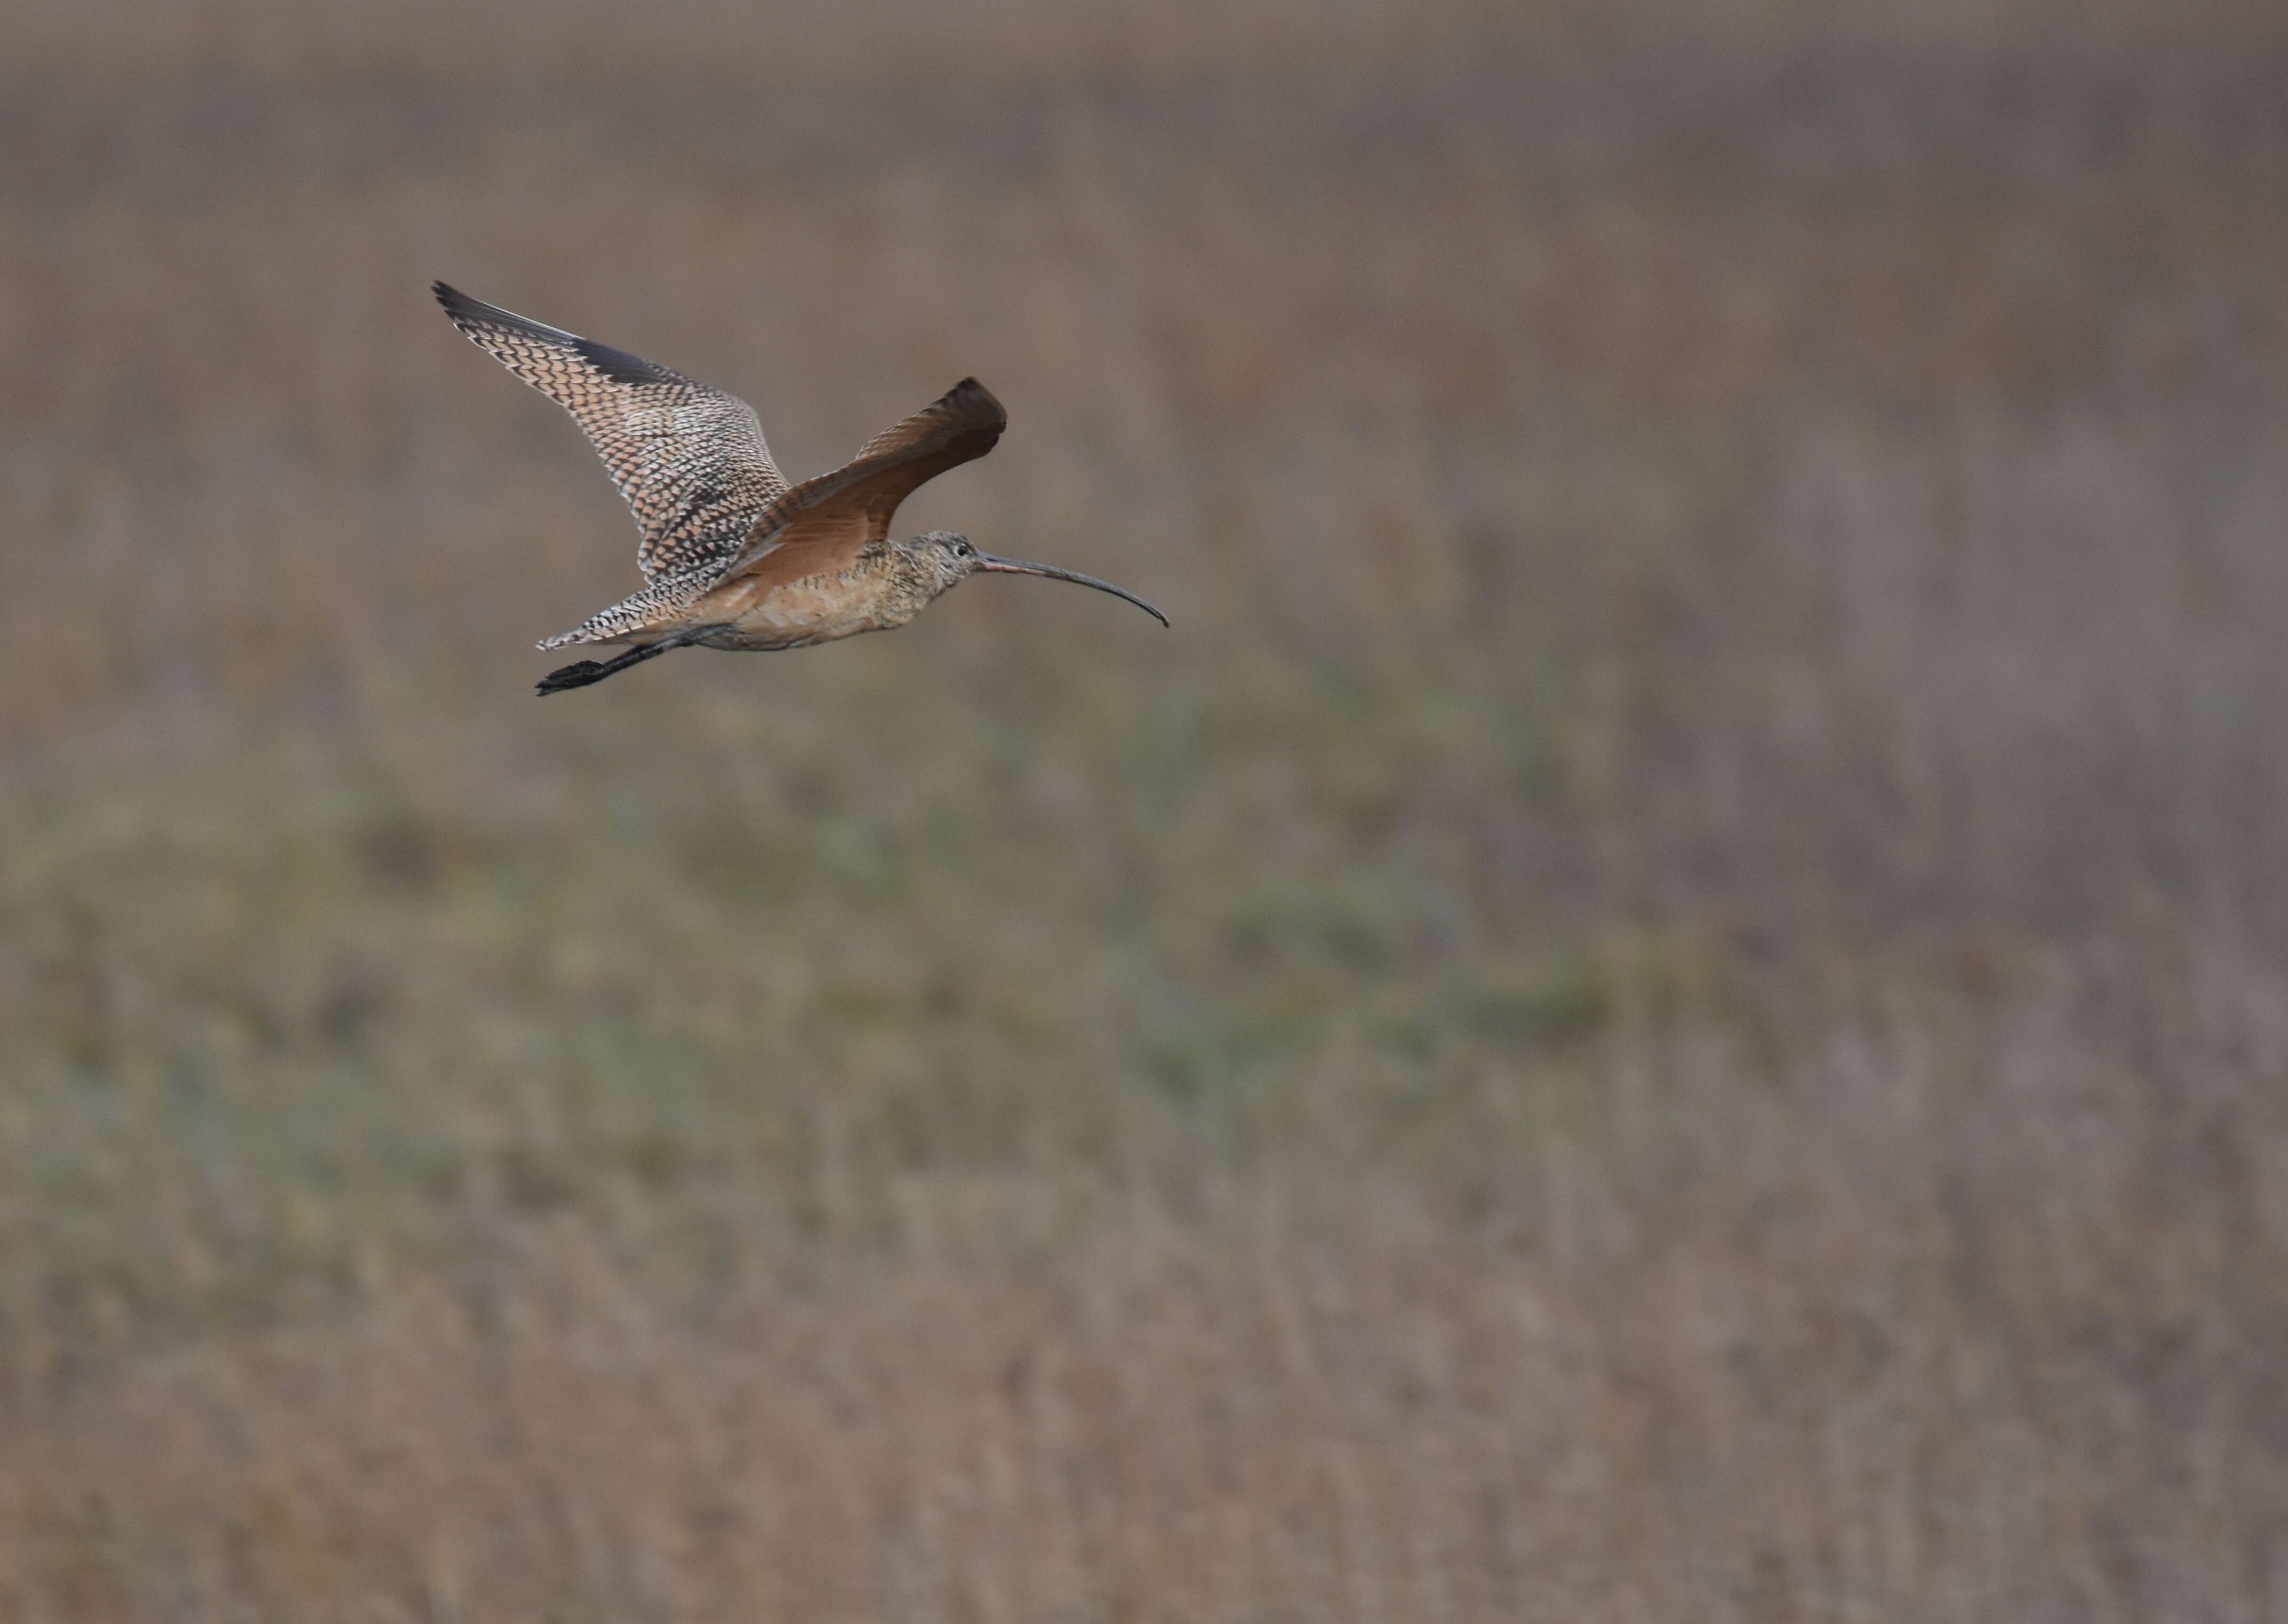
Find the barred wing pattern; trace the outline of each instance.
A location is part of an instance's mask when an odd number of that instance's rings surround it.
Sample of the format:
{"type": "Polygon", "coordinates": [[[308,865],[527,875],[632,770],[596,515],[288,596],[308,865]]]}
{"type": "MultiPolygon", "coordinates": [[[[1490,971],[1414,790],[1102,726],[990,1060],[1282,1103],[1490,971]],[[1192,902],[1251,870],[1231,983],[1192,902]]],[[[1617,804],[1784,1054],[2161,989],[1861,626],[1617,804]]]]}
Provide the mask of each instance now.
{"type": "Polygon", "coordinates": [[[744,547],[722,571],[718,579],[752,578],[775,585],[849,567],[865,545],[884,539],[899,505],[923,483],[954,466],[986,456],[1007,426],[1002,404],[974,378],[968,378],[928,407],[870,439],[852,462],[831,473],[804,482],[776,499],[756,521],[744,547]]]}
{"type": "Polygon", "coordinates": [[[457,328],[530,386],[554,400],[573,416],[601,458],[642,530],[637,561],[648,581],[679,577],[726,564],[745,545],[758,513],[788,493],[788,482],[772,459],[757,414],[744,401],[635,356],[478,300],[439,282],[434,294],[457,328]]]}

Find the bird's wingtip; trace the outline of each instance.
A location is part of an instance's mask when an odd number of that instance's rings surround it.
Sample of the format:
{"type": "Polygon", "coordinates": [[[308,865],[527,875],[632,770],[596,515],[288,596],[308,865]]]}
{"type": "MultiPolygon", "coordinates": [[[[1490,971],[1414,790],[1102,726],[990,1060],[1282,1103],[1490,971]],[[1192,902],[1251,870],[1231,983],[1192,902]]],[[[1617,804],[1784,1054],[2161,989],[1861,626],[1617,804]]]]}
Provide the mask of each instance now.
{"type": "Polygon", "coordinates": [[[976,426],[988,429],[997,435],[1006,428],[1007,412],[1002,402],[973,374],[960,380],[942,398],[941,404],[950,408],[962,418],[976,426]]]}

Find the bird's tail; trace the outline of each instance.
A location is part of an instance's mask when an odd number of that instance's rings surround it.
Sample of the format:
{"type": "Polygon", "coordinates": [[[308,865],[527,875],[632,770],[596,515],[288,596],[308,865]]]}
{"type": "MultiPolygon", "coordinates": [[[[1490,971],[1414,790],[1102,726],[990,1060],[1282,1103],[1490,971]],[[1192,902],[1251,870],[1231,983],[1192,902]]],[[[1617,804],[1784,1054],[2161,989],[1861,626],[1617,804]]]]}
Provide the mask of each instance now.
{"type": "Polygon", "coordinates": [[[535,646],[539,650],[547,651],[578,643],[609,641],[613,633],[593,630],[598,617],[592,617],[579,626],[538,641],[535,646]]]}
{"type": "Polygon", "coordinates": [[[571,630],[540,641],[536,647],[544,651],[576,643],[610,642],[635,633],[674,625],[695,595],[689,584],[670,580],[655,581],[636,593],[593,615],[571,630]]]}

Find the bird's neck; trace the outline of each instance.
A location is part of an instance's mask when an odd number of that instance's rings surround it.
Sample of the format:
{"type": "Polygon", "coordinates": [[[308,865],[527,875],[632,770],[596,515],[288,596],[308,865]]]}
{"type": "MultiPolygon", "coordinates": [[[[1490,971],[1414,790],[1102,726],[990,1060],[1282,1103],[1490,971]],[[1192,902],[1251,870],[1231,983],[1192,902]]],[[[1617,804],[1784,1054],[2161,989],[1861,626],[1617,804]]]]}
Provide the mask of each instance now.
{"type": "Polygon", "coordinates": [[[882,611],[888,624],[903,625],[952,584],[945,579],[935,550],[894,541],[883,544],[884,553],[878,563],[882,611]]]}
{"type": "Polygon", "coordinates": [[[886,544],[890,553],[886,568],[903,587],[923,593],[925,601],[943,593],[958,581],[959,574],[951,569],[947,556],[941,549],[909,541],[895,541],[886,544]]]}

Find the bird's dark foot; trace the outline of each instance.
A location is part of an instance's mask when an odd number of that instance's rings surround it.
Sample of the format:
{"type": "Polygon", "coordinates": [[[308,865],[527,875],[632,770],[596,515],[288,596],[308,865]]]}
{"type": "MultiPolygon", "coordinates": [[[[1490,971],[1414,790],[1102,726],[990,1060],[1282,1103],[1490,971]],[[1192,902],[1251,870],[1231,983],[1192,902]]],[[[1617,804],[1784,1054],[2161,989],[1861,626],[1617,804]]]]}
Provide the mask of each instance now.
{"type": "Polygon", "coordinates": [[[536,693],[542,696],[592,684],[608,675],[616,667],[613,664],[592,661],[582,661],[552,670],[536,684],[536,693]]]}
{"type": "Polygon", "coordinates": [[[699,633],[687,631],[636,647],[605,662],[582,661],[551,671],[537,685],[537,693],[545,695],[596,682],[618,672],[644,662],[696,641],[699,633]]]}

